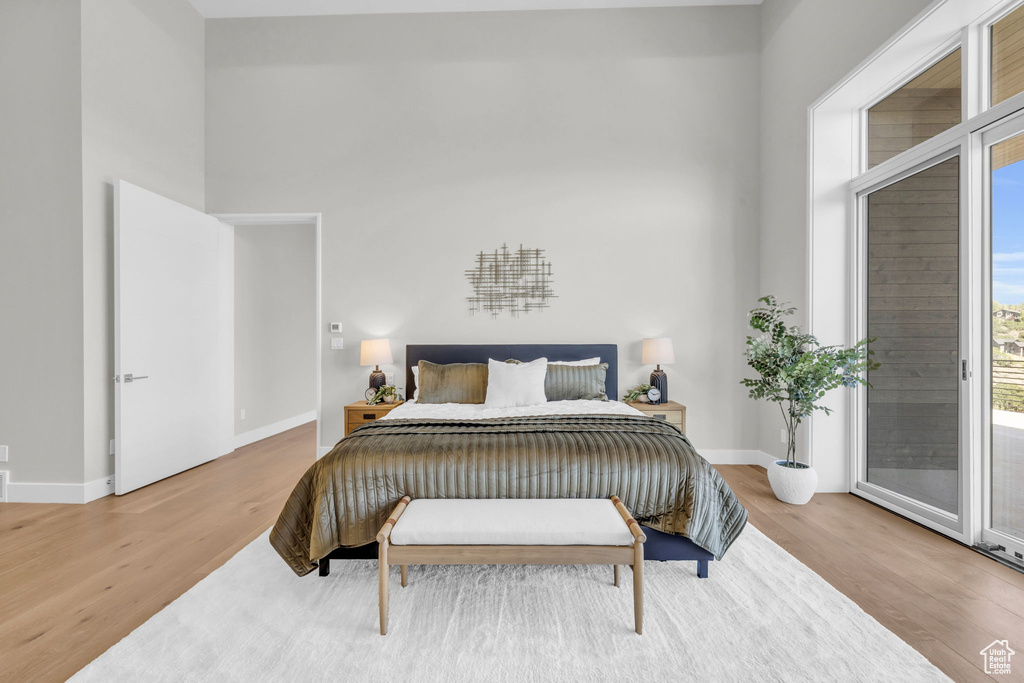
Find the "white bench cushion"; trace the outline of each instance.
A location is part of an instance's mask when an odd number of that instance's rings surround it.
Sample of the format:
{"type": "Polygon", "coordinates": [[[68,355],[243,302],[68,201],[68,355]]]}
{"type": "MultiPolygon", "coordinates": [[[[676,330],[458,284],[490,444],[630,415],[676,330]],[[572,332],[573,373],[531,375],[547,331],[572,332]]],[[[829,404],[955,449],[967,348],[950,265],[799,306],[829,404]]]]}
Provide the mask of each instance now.
{"type": "Polygon", "coordinates": [[[633,536],[614,504],[609,499],[417,499],[410,503],[391,532],[390,541],[393,545],[596,545],[633,546],[633,536]]]}

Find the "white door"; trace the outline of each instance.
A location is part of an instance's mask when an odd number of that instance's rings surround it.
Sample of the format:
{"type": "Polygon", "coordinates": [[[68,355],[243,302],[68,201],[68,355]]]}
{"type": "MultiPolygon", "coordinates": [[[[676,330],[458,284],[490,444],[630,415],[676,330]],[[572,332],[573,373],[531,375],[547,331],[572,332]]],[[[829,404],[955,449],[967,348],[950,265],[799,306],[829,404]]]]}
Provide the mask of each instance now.
{"type": "Polygon", "coordinates": [[[115,216],[114,296],[115,300],[115,492],[120,495],[206,462],[230,450],[230,434],[225,439],[225,421],[233,413],[231,343],[230,279],[233,275],[231,228],[200,212],[118,179],[114,184],[115,216]]]}

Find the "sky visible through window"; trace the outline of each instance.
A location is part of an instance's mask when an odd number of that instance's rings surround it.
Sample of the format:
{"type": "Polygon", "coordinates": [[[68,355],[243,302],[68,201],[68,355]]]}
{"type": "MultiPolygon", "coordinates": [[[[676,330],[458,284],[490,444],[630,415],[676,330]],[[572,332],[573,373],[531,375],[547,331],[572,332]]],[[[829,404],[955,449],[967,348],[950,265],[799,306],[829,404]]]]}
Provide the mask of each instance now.
{"type": "Polygon", "coordinates": [[[992,202],[993,220],[993,298],[1001,304],[1024,304],[1024,161],[1019,161],[994,171],[992,184],[993,192],[992,202]]]}

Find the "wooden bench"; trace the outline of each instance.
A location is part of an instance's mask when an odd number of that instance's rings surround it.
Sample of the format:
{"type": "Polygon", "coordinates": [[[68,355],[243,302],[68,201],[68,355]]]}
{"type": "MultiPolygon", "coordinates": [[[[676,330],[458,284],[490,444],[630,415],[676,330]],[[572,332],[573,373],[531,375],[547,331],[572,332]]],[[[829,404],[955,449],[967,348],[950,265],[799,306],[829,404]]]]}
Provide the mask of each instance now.
{"type": "Polygon", "coordinates": [[[400,501],[378,534],[380,634],[386,636],[388,624],[390,566],[401,566],[401,586],[407,586],[407,565],[484,564],[606,564],[614,566],[614,586],[620,586],[620,565],[632,566],[633,573],[635,632],[642,635],[643,607],[643,567],[645,534],[618,497],[607,499],[421,499],[413,501],[407,496],[400,501]]]}

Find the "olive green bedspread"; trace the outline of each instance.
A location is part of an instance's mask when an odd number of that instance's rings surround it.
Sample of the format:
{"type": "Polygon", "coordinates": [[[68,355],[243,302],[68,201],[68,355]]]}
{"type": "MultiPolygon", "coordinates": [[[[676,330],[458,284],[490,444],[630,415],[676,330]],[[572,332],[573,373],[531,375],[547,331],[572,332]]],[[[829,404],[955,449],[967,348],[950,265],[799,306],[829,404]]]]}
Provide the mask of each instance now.
{"type": "Polygon", "coordinates": [[[660,531],[683,535],[720,559],[745,526],[748,514],[719,473],[695,451],[686,437],[675,426],[644,416],[600,415],[571,415],[458,421],[425,419],[385,420],[363,426],[339,442],[330,453],[309,468],[290,495],[269,537],[272,545],[298,576],[307,574],[317,567],[317,561],[339,546],[354,547],[370,543],[401,497],[424,498],[601,498],[617,494],[641,524],[660,531]]]}

